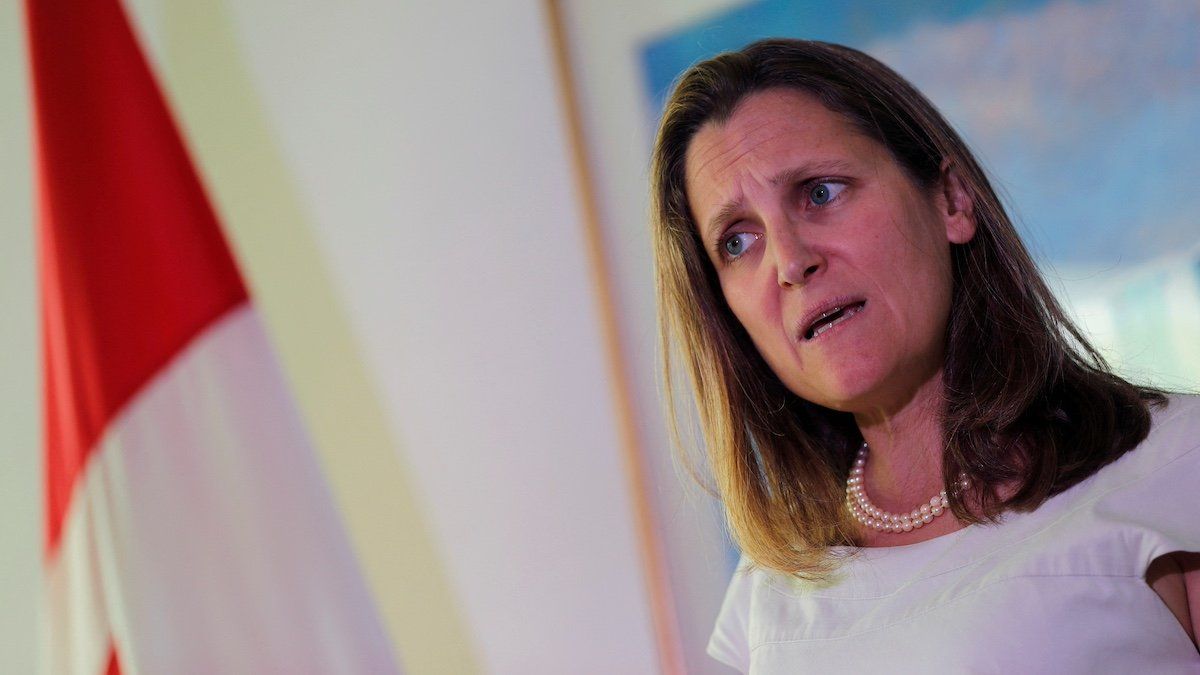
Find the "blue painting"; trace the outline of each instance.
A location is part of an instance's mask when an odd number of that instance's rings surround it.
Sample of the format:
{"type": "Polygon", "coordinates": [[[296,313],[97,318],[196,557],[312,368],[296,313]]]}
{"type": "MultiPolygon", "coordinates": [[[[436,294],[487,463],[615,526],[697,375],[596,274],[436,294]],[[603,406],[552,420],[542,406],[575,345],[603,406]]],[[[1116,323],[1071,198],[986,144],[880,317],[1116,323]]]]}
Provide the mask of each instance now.
{"type": "Polygon", "coordinates": [[[783,36],[834,41],[859,48],[883,60],[923,90],[961,132],[991,174],[1028,244],[1066,305],[1115,367],[1135,379],[1192,390],[1200,383],[1200,3],[1190,0],[987,1],[878,3],[861,0],[767,0],[748,3],[654,38],[642,46],[641,59],[647,100],[656,114],[674,79],[692,63],[762,37],[783,36]]]}

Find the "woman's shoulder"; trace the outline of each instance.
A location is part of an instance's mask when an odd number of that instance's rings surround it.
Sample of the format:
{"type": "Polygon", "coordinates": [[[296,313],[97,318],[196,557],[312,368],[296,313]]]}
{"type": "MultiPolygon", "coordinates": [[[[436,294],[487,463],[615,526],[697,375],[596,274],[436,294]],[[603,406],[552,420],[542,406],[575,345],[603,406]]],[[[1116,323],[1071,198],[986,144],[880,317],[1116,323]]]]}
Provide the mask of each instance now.
{"type": "Polygon", "coordinates": [[[750,656],[749,651],[749,617],[751,610],[751,586],[755,583],[756,569],[751,561],[743,554],[740,558],[729,585],[707,647],[707,653],[719,661],[742,672],[748,672],[750,656]]]}
{"type": "Polygon", "coordinates": [[[1200,394],[1186,393],[1172,393],[1166,395],[1166,404],[1152,408],[1154,428],[1187,428],[1200,433],[1200,394]]]}
{"type": "Polygon", "coordinates": [[[1200,429],[1200,394],[1192,393],[1170,393],[1165,395],[1166,403],[1152,407],[1154,426],[1192,425],[1192,429],[1200,429]]]}
{"type": "Polygon", "coordinates": [[[1086,501],[1113,496],[1118,496],[1131,491],[1138,493],[1154,489],[1160,482],[1161,475],[1173,471],[1194,474],[1200,470],[1200,415],[1200,396],[1185,394],[1169,394],[1164,403],[1151,406],[1152,423],[1147,436],[1135,447],[1068,492],[1064,497],[1074,501],[1082,499],[1086,501]]]}
{"type": "Polygon", "coordinates": [[[1137,569],[1143,569],[1158,555],[1175,551],[1193,551],[1200,550],[1200,477],[1200,396],[1171,394],[1166,405],[1154,409],[1151,430],[1143,442],[1097,474],[1084,491],[1091,506],[1085,510],[1089,517],[1131,535],[1141,543],[1137,569]]]}
{"type": "Polygon", "coordinates": [[[1166,397],[1166,403],[1152,407],[1152,425],[1146,438],[1123,459],[1130,469],[1135,474],[1155,471],[1200,449],[1200,396],[1191,394],[1171,394],[1166,397]]]}

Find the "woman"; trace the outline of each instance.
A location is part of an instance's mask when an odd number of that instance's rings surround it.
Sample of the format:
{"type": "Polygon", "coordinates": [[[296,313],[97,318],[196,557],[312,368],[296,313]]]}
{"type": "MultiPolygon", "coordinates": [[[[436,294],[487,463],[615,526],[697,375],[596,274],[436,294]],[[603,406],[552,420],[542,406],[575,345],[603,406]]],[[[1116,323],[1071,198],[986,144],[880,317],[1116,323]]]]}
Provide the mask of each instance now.
{"type": "Polygon", "coordinates": [[[1154,672],[1198,672],[1195,637],[1200,615],[1200,404],[1130,384],[1112,373],[1056,303],[969,149],[928,101],[888,67],[853,49],[816,42],[771,39],[699,64],[683,75],[666,107],[654,154],[655,250],[669,397],[673,352],[691,377],[714,477],[745,561],[731,583],[708,651],[743,672],[825,672],[849,666],[864,672],[1121,672],[1148,667],[1154,672]]]}

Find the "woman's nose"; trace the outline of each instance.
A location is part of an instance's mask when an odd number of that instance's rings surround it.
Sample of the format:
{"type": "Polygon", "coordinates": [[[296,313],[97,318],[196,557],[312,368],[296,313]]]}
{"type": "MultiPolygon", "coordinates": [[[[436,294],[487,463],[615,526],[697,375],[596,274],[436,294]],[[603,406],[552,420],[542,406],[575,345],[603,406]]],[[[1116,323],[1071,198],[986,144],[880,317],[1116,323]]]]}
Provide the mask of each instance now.
{"type": "Polygon", "coordinates": [[[811,246],[791,232],[777,233],[773,240],[773,251],[778,284],[783,288],[802,285],[821,269],[824,263],[823,259],[811,246]]]}

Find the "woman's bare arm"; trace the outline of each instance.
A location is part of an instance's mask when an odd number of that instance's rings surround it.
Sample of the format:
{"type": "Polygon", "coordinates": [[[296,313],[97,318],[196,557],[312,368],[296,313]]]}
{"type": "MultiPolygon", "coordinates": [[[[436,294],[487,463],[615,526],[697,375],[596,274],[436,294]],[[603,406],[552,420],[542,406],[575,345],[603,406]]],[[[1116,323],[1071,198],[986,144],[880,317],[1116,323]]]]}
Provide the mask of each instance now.
{"type": "Polygon", "coordinates": [[[1158,558],[1152,562],[1146,573],[1146,581],[1159,596],[1179,621],[1182,627],[1195,644],[1200,633],[1200,553],[1194,553],[1178,551],[1158,558]]]}
{"type": "Polygon", "coordinates": [[[1200,633],[1200,553],[1190,553],[1180,552],[1175,554],[1183,575],[1192,630],[1193,641],[1197,643],[1197,637],[1200,633]]]}

